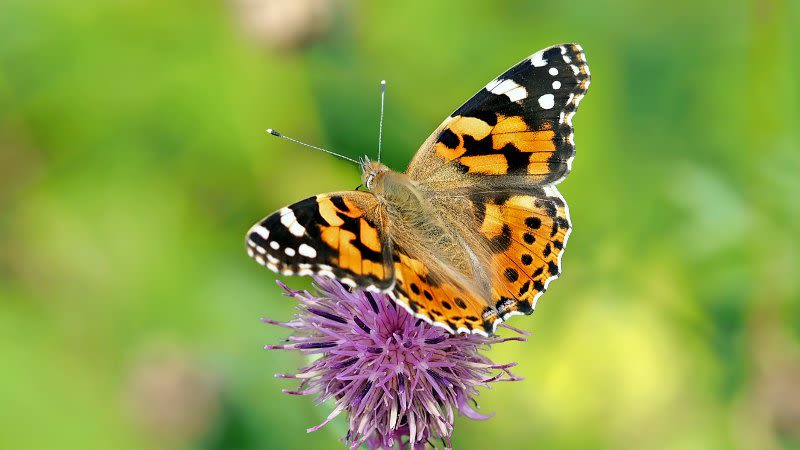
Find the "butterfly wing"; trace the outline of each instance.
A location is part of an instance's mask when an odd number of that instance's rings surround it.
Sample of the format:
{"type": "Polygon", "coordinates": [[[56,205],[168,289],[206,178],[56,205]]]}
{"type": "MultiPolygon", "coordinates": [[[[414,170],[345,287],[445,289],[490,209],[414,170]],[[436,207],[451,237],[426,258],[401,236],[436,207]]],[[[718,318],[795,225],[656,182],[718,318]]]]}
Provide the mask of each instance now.
{"type": "Polygon", "coordinates": [[[315,274],[338,279],[349,285],[375,290],[385,290],[391,287],[394,280],[391,249],[383,232],[386,218],[378,200],[371,192],[347,191],[313,196],[277,211],[254,225],[247,234],[246,242],[248,254],[258,262],[274,271],[287,275],[308,275],[315,274]]]}
{"type": "Polygon", "coordinates": [[[473,195],[471,199],[476,220],[480,223],[477,239],[482,242],[476,244],[489,249],[492,284],[492,304],[503,321],[513,314],[532,314],[538,299],[546,290],[550,282],[559,276],[561,271],[561,256],[571,230],[568,207],[560,194],[554,186],[546,186],[523,193],[482,193],[473,195]]]}
{"type": "Polygon", "coordinates": [[[394,271],[396,279],[396,283],[391,294],[396,301],[418,317],[432,324],[443,327],[451,332],[464,332],[488,335],[493,333],[498,316],[497,311],[478,295],[479,289],[475,289],[474,284],[462,275],[420,252],[416,252],[395,241],[393,252],[394,271]]]}
{"type": "Polygon", "coordinates": [[[558,183],[568,174],[575,151],[571,119],[591,80],[585,56],[578,44],[561,44],[539,51],[494,79],[444,121],[423,145],[409,165],[407,172],[411,178],[422,183],[444,182],[459,174],[482,176],[510,176],[541,185],[558,183]]]}

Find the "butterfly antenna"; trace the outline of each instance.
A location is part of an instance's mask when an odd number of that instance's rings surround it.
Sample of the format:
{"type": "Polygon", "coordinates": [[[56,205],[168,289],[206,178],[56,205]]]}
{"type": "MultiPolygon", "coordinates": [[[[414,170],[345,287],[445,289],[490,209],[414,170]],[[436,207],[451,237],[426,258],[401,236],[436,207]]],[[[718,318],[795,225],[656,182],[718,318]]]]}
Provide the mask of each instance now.
{"type": "Polygon", "coordinates": [[[384,106],[386,87],[386,81],[382,79],[381,84],[381,104],[380,115],[379,130],[378,153],[378,157],[377,159],[379,163],[381,160],[382,138],[382,131],[384,112],[384,106]]]}
{"type": "Polygon", "coordinates": [[[356,164],[356,165],[360,165],[360,163],[354,159],[348,157],[334,152],[326,149],[308,144],[287,136],[273,129],[267,129],[266,132],[274,136],[285,139],[300,145],[317,150],[324,152],[329,154],[349,161],[356,164]]]}

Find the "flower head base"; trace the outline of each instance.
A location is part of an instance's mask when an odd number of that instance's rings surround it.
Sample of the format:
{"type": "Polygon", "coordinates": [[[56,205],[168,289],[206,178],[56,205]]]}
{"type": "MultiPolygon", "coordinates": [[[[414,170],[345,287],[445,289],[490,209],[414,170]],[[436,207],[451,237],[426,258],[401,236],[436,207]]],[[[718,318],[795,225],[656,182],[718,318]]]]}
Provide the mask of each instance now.
{"type": "Polygon", "coordinates": [[[284,323],[263,319],[268,323],[286,327],[294,331],[285,345],[269,345],[267,349],[297,350],[316,357],[310,365],[291,375],[281,374],[276,377],[302,380],[298,389],[283,392],[298,395],[316,395],[320,403],[333,399],[336,407],[324,422],[307,430],[315,432],[344,411],[348,414],[349,431],[344,440],[354,449],[365,443],[370,449],[389,448],[422,448],[433,440],[441,438],[448,448],[456,411],[474,419],[485,419],[489,417],[478,413],[470,406],[479,386],[488,386],[491,382],[520,380],[509,371],[515,364],[496,365],[477,351],[492,344],[510,340],[525,340],[523,336],[504,338],[469,335],[452,335],[442,329],[423,322],[396,305],[388,296],[358,290],[353,292],[336,281],[315,277],[319,298],[306,291],[291,290],[281,283],[288,295],[299,300],[298,312],[293,320],[284,323]]]}

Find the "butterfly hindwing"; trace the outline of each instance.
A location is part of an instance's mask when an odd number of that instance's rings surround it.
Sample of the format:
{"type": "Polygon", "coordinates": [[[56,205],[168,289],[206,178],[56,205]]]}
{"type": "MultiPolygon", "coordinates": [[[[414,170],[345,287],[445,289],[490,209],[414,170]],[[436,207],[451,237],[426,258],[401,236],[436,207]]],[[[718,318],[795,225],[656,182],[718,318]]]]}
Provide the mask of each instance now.
{"type": "Polygon", "coordinates": [[[277,211],[253,226],[247,234],[248,254],[261,264],[277,272],[288,275],[305,275],[316,274],[336,278],[350,285],[384,290],[393,284],[393,270],[390,260],[390,247],[386,242],[384,218],[376,196],[368,192],[348,191],[313,196],[277,211]]]}
{"type": "Polygon", "coordinates": [[[493,176],[504,175],[521,176],[541,185],[559,183],[570,170],[575,147],[571,119],[588,87],[590,74],[582,48],[576,44],[564,44],[551,47],[535,53],[490,82],[442,123],[423,146],[409,166],[408,173],[412,179],[424,180],[437,177],[439,171],[454,170],[458,173],[493,176]]]}
{"type": "Polygon", "coordinates": [[[492,289],[492,302],[501,318],[505,319],[513,314],[530,314],[536,306],[536,301],[545,291],[552,280],[558,277],[561,271],[561,256],[571,230],[568,207],[554,186],[534,189],[529,193],[516,193],[488,195],[484,193],[476,195],[473,200],[480,224],[479,232],[485,240],[491,253],[492,289]]]}
{"type": "Polygon", "coordinates": [[[473,290],[465,288],[458,281],[458,276],[431,262],[425,263],[425,258],[420,258],[410,255],[408,251],[396,244],[393,252],[394,270],[396,281],[392,294],[397,301],[419,317],[447,329],[451,332],[469,332],[485,334],[493,333],[498,315],[493,307],[487,307],[486,301],[477,297],[473,290]]]}

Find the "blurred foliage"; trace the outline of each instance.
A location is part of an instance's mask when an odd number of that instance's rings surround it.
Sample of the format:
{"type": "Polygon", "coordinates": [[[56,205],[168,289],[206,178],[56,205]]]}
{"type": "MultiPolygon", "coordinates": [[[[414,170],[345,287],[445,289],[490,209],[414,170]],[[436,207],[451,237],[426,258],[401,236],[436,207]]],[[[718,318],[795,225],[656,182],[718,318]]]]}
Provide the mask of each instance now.
{"type": "Polygon", "coordinates": [[[525,382],[503,385],[480,397],[482,410],[497,413],[486,423],[458,419],[455,448],[617,449],[800,448],[800,87],[800,3],[787,0],[641,2],[637,1],[353,2],[327,0],[131,1],[3,0],[0,4],[0,356],[0,448],[53,449],[178,449],[337,448],[335,432],[304,433],[326,414],[309,400],[280,394],[289,384],[271,377],[303,364],[297,356],[261,352],[260,345],[284,338],[281,331],[259,325],[258,317],[289,318],[294,305],[279,294],[272,275],[246,258],[242,234],[255,220],[287,203],[323,191],[355,187],[359,173],[344,162],[265,136],[267,126],[354,157],[376,153],[379,79],[388,78],[384,147],[387,162],[399,170],[442,118],[498,73],[528,54],[553,43],[575,40],[587,51],[594,82],[576,117],[578,159],[562,190],[570,203],[575,230],[564,260],[566,270],[532,317],[515,318],[511,324],[535,331],[529,343],[500,345],[492,355],[500,361],[517,360],[525,382]]]}

